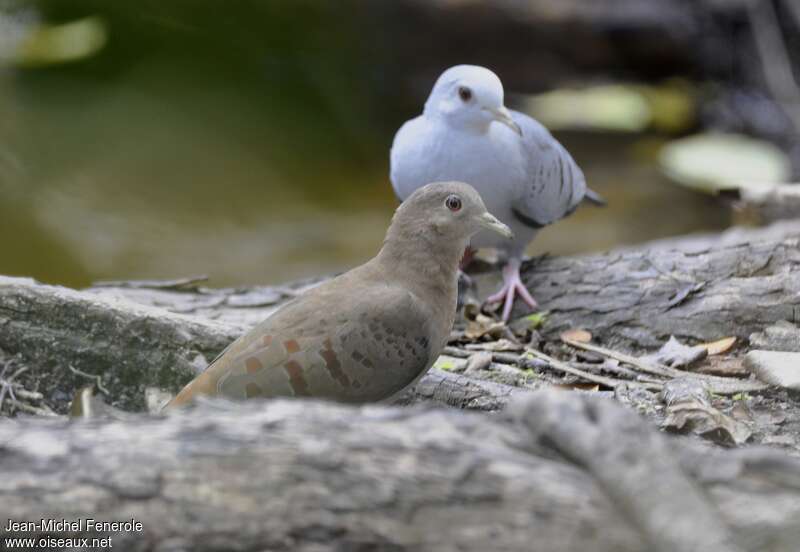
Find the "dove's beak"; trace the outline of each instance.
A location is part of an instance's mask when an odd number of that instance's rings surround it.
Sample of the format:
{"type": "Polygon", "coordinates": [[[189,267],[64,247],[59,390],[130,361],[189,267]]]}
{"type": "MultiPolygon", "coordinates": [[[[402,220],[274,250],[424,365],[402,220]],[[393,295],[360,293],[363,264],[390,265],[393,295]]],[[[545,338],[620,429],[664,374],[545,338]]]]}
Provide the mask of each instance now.
{"type": "Polygon", "coordinates": [[[496,232],[509,239],[513,238],[513,233],[509,227],[501,222],[494,216],[487,212],[479,216],[479,224],[486,229],[496,232]]]}
{"type": "Polygon", "coordinates": [[[492,116],[496,121],[507,126],[521,137],[522,135],[522,131],[518,124],[513,119],[510,113],[506,107],[502,106],[498,108],[485,108],[492,116]]]}

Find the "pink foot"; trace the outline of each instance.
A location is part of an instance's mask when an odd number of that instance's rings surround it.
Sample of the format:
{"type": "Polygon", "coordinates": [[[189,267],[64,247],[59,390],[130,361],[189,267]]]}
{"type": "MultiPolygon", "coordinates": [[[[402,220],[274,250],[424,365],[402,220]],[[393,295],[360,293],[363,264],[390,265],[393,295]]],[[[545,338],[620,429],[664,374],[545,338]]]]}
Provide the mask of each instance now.
{"type": "Polygon", "coordinates": [[[538,305],[521,280],[519,271],[520,265],[520,259],[511,259],[503,269],[503,274],[504,284],[500,291],[488,297],[486,303],[495,303],[504,301],[504,305],[502,315],[502,320],[507,322],[510,316],[516,294],[518,293],[520,297],[527,305],[533,309],[537,309],[538,305]]]}

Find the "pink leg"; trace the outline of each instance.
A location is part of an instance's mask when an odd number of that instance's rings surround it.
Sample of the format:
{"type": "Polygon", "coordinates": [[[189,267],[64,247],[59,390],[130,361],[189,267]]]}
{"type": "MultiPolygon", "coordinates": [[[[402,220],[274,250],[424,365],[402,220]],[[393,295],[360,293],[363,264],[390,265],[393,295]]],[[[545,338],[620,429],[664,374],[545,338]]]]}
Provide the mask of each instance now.
{"type": "Polygon", "coordinates": [[[487,298],[486,302],[493,303],[504,301],[502,316],[502,321],[508,321],[516,294],[518,293],[520,297],[527,305],[533,309],[537,309],[538,305],[521,280],[519,271],[520,265],[520,260],[511,258],[503,269],[503,274],[504,284],[501,290],[487,298]]]}
{"type": "Polygon", "coordinates": [[[465,250],[459,265],[460,270],[463,271],[467,268],[474,258],[475,256],[476,250],[469,247],[468,246],[465,250]]]}

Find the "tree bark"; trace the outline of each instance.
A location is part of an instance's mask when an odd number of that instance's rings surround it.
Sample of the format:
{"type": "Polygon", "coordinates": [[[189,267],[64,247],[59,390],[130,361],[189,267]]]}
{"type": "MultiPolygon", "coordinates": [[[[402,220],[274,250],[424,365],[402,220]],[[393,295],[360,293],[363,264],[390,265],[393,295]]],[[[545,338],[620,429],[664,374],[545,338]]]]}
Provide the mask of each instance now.
{"type": "Polygon", "coordinates": [[[161,418],[142,416],[126,421],[65,422],[21,419],[0,423],[3,521],[37,521],[45,516],[61,519],[138,520],[143,532],[82,533],[93,537],[111,535],[114,547],[131,551],[224,551],[429,550],[444,551],[539,550],[544,552],[729,551],[790,552],[800,537],[800,462],[773,451],[714,451],[661,435],[636,415],[606,399],[544,390],[514,404],[503,416],[480,416],[449,409],[374,407],[356,408],[304,401],[230,403],[217,400],[161,418]]]}
{"type": "Polygon", "coordinates": [[[721,237],[677,240],[594,255],[533,260],[523,266],[523,279],[539,302],[550,312],[546,332],[553,335],[570,327],[582,327],[607,344],[632,349],[658,348],[671,334],[686,341],[707,341],[733,335],[745,339],[752,333],[780,320],[800,322],[800,224],[794,222],[773,228],[754,230],[739,230],[721,237]]]}
{"type": "MultiPolygon", "coordinates": [[[[147,386],[177,391],[207,365],[214,357],[253,323],[267,316],[276,305],[244,307],[243,294],[231,294],[230,290],[207,291],[216,309],[225,310],[220,304],[221,297],[237,307],[227,306],[227,315],[222,323],[202,316],[189,316],[120,298],[118,294],[123,291],[142,301],[167,304],[174,310],[190,311],[193,304],[208,305],[208,297],[201,293],[152,289],[133,286],[114,289],[102,285],[91,293],[38,284],[28,279],[0,277],[0,350],[21,356],[23,365],[36,368],[27,372],[22,379],[58,411],[65,412],[75,392],[83,386],[99,381],[114,405],[125,410],[144,410],[147,386]],[[253,310],[261,313],[254,319],[253,310]]],[[[402,403],[433,401],[461,408],[489,411],[501,409],[512,396],[527,393],[526,389],[466,377],[437,370],[432,371],[409,393],[397,400],[402,403]]],[[[284,297],[270,290],[253,290],[246,292],[251,297],[284,297]]]]}

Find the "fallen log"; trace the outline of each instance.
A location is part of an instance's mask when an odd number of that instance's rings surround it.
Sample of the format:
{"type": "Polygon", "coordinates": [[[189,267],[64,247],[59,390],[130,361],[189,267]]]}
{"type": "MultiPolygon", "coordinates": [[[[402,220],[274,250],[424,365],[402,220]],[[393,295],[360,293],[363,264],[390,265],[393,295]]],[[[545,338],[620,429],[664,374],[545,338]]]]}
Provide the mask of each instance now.
{"type": "Polygon", "coordinates": [[[738,230],[729,241],[725,237],[682,240],[613,251],[602,254],[528,261],[523,270],[523,279],[537,299],[550,313],[546,330],[551,335],[572,327],[583,327],[606,344],[632,349],[645,349],[659,346],[671,335],[690,342],[709,341],[727,336],[735,336],[745,339],[752,333],[781,320],[800,321],[800,225],[796,223],[781,225],[778,237],[772,229],[738,230]]]}
{"type": "MultiPolygon", "coordinates": [[[[42,518],[117,521],[134,519],[142,524],[141,531],[78,531],[71,536],[111,537],[114,547],[130,551],[173,550],[295,550],[435,550],[439,551],[538,550],[545,552],[728,551],[790,552],[800,536],[800,461],[768,450],[713,451],[660,434],[642,419],[610,400],[564,392],[542,391],[513,404],[504,415],[485,416],[444,409],[375,406],[358,408],[308,401],[250,402],[242,405],[210,400],[193,409],[162,417],[141,416],[125,421],[70,422],[22,418],[1,422],[0,495],[5,521],[38,521],[42,518]]],[[[68,536],[36,529],[8,536],[68,536]]]]}
{"type": "MultiPolygon", "coordinates": [[[[234,308],[225,322],[171,312],[164,309],[138,303],[106,293],[89,293],[38,284],[29,279],[0,277],[0,350],[20,356],[22,365],[35,368],[23,374],[25,381],[56,410],[66,412],[75,391],[88,384],[97,384],[113,405],[126,410],[145,410],[145,389],[152,386],[176,392],[207,365],[215,356],[248,327],[253,312],[234,308]]],[[[410,393],[398,400],[402,403],[433,401],[461,408],[480,410],[499,410],[514,395],[525,393],[524,389],[433,370],[410,393]]],[[[150,290],[148,297],[157,299],[166,292],[150,290]]],[[[203,298],[184,296],[183,300],[204,302],[203,298]]],[[[134,285],[119,289],[139,290],[134,285]]],[[[103,285],[95,291],[108,289],[103,285]]],[[[267,311],[252,323],[267,315],[267,311]]]]}

